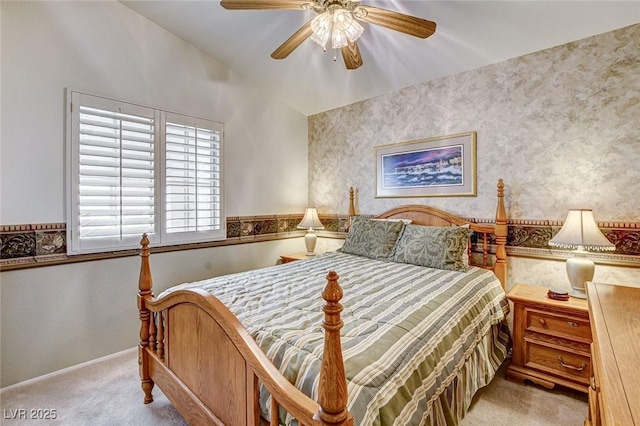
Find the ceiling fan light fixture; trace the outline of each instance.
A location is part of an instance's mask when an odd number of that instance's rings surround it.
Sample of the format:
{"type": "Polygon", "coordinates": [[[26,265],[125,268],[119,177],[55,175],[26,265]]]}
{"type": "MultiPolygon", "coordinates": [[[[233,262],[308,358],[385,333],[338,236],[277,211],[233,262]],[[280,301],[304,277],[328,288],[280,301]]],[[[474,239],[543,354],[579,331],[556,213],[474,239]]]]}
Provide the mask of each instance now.
{"type": "Polygon", "coordinates": [[[311,39],[322,47],[326,49],[327,42],[331,37],[331,48],[338,49],[347,46],[349,42],[355,42],[362,34],[364,30],[362,26],[354,19],[351,12],[343,8],[339,8],[333,7],[312,19],[311,24],[312,33],[311,39]]]}
{"type": "Polygon", "coordinates": [[[335,49],[339,49],[348,45],[348,40],[345,31],[338,30],[338,29],[334,27],[332,34],[332,48],[335,49]]]}
{"type": "Polygon", "coordinates": [[[335,27],[341,31],[345,31],[352,24],[353,20],[351,13],[344,9],[339,8],[335,10],[333,14],[333,23],[335,27]]]}
{"type": "Polygon", "coordinates": [[[363,34],[364,30],[363,28],[356,20],[352,19],[352,21],[351,25],[344,30],[346,37],[350,40],[348,41],[354,42],[363,34]]]}
{"type": "Polygon", "coordinates": [[[333,19],[332,14],[328,11],[327,11],[315,17],[311,22],[311,27],[312,31],[311,40],[312,40],[324,48],[326,45],[331,35],[332,31],[333,23],[333,19]]]}
{"type": "Polygon", "coordinates": [[[390,10],[361,4],[361,0],[223,0],[219,3],[223,8],[231,10],[297,10],[314,11],[318,15],[308,21],[272,53],[271,57],[275,59],[284,59],[309,38],[321,46],[326,53],[330,37],[334,51],[334,60],[336,60],[337,50],[341,49],[346,69],[353,70],[359,68],[363,63],[357,41],[364,31],[360,22],[376,25],[424,39],[434,34],[436,30],[436,22],[390,10]]]}
{"type": "Polygon", "coordinates": [[[337,9],[334,13],[334,31],[339,30],[344,33],[344,35],[349,41],[354,42],[361,36],[364,30],[362,26],[355,20],[351,12],[345,9],[337,9]]]}

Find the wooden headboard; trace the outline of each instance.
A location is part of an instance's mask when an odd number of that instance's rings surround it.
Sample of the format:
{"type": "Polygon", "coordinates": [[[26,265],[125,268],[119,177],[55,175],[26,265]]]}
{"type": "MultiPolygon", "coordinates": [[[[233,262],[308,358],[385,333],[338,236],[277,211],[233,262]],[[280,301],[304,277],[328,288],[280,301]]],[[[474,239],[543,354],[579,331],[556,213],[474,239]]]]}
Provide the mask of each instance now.
{"type": "MultiPolygon", "coordinates": [[[[500,178],[497,185],[497,205],[495,219],[495,223],[475,223],[456,215],[431,207],[423,205],[406,205],[397,207],[380,214],[376,218],[410,219],[413,224],[428,226],[462,226],[466,225],[482,239],[482,262],[472,262],[471,253],[471,244],[469,244],[469,263],[483,268],[493,270],[496,275],[501,282],[504,289],[507,290],[507,264],[506,260],[507,222],[504,200],[504,182],[500,178]],[[496,249],[494,265],[489,265],[489,250],[488,243],[491,235],[494,236],[496,249]]],[[[355,212],[353,198],[353,191],[350,191],[350,215],[355,212]]]]}

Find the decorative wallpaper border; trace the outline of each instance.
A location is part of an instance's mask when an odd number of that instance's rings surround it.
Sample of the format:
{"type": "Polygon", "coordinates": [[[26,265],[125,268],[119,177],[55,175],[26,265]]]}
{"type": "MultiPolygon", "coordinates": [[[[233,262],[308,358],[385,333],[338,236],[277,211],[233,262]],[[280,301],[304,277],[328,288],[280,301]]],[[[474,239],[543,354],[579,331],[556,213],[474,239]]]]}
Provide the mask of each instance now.
{"type": "Polygon", "coordinates": [[[0,266],[11,264],[21,264],[33,262],[43,262],[65,258],[67,249],[66,244],[66,225],[63,223],[51,223],[47,224],[23,225],[4,225],[0,226],[0,266]]]}
{"type": "MultiPolygon", "coordinates": [[[[0,225],[0,271],[19,269],[37,266],[44,266],[134,255],[137,254],[137,250],[125,250],[114,252],[67,256],[66,224],[62,223],[48,223],[50,224],[20,225],[0,225]]],[[[206,242],[153,248],[152,251],[161,252],[212,247],[298,237],[303,236],[305,231],[296,227],[303,218],[302,214],[286,215],[240,216],[227,218],[226,230],[227,238],[222,241],[206,242]]],[[[348,216],[324,215],[318,216],[326,227],[317,235],[328,238],[344,238],[348,227],[348,216]]]]}
{"type": "MultiPolygon", "coordinates": [[[[548,242],[562,227],[563,221],[535,220],[508,220],[507,250],[509,255],[554,259],[565,259],[572,256],[571,250],[550,249],[548,242]]],[[[640,223],[632,222],[622,222],[603,221],[597,222],[600,229],[610,242],[617,246],[614,252],[590,252],[589,257],[596,262],[616,265],[640,267],[640,223]]]]}
{"type": "MultiPolygon", "coordinates": [[[[8,270],[117,257],[135,255],[138,250],[127,250],[116,252],[67,256],[66,225],[62,223],[29,225],[0,225],[0,270],[8,270]]],[[[158,247],[152,250],[159,252],[212,247],[289,238],[304,236],[304,230],[297,229],[297,224],[302,220],[303,214],[285,215],[237,216],[227,218],[227,240],[165,247],[158,247]]],[[[570,257],[572,251],[552,249],[548,246],[548,241],[558,232],[562,225],[562,221],[516,219],[508,221],[507,251],[509,255],[560,260],[570,257]]],[[[640,267],[640,223],[612,222],[598,222],[599,227],[607,238],[617,246],[615,252],[599,253],[593,252],[588,256],[597,262],[618,265],[640,267]]],[[[317,235],[328,238],[344,238],[348,229],[348,216],[333,214],[319,214],[320,219],[326,228],[317,235]]],[[[472,239],[475,251],[481,250],[482,240],[476,235],[472,239]]],[[[493,223],[490,219],[467,218],[470,222],[483,223],[493,223]]],[[[488,244],[494,247],[494,241],[489,240],[488,244]]]]}
{"type": "MultiPolygon", "coordinates": [[[[540,248],[549,249],[548,242],[560,229],[563,223],[559,221],[533,220],[509,220],[508,245],[515,247],[540,248]]],[[[599,228],[607,238],[611,242],[616,246],[615,254],[635,256],[640,256],[640,223],[610,222],[598,222],[599,228]]]]}

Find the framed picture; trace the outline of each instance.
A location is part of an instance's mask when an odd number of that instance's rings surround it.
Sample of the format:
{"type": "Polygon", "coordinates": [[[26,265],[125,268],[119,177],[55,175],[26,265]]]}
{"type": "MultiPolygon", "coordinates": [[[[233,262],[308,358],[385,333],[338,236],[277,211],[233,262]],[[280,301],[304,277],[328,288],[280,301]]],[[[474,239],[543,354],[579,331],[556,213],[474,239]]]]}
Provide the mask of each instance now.
{"type": "Polygon", "coordinates": [[[469,132],[452,135],[437,137],[375,147],[376,175],[376,197],[424,197],[447,196],[477,196],[476,185],[476,132],[469,132]]]}

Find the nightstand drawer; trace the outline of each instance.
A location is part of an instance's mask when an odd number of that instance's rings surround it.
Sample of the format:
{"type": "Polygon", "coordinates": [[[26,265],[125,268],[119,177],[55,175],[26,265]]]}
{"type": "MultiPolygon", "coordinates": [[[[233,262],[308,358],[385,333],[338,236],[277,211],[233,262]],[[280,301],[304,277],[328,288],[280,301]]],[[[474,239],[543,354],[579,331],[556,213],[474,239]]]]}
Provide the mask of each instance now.
{"type": "Polygon", "coordinates": [[[544,311],[533,308],[525,308],[527,317],[526,324],[527,331],[533,331],[538,333],[547,334],[588,343],[592,341],[591,331],[589,319],[565,314],[557,314],[551,311],[544,311]]]}
{"type": "Polygon", "coordinates": [[[525,362],[526,367],[552,374],[590,386],[590,356],[565,351],[552,347],[540,345],[532,342],[528,342],[527,347],[527,358],[525,362]]]}

